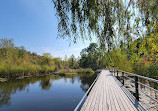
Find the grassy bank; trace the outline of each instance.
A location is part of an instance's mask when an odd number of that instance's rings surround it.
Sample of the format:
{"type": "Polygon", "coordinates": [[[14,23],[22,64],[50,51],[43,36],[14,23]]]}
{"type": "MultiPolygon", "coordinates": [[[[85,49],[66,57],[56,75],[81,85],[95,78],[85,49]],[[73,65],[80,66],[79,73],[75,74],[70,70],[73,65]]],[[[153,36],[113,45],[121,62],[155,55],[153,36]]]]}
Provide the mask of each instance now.
{"type": "Polygon", "coordinates": [[[59,74],[69,75],[80,74],[94,74],[95,72],[90,68],[83,69],[81,68],[79,69],[64,69],[60,70],[59,74]]]}
{"type": "MultiPolygon", "coordinates": [[[[2,65],[4,66],[0,66],[0,81],[7,81],[7,79],[14,78],[22,79],[22,78],[26,77],[30,77],[34,75],[45,75],[49,73],[55,74],[54,73],[55,69],[54,67],[50,67],[46,66],[42,67],[37,65],[37,66],[32,65],[28,65],[24,66],[26,65],[15,66],[7,65],[2,65]]],[[[93,74],[95,73],[92,69],[88,68],[84,69],[80,68],[81,69],[63,69],[58,72],[59,75],[70,75],[85,74],[93,74]]]]}
{"type": "Polygon", "coordinates": [[[50,73],[54,72],[55,68],[56,67],[51,66],[53,67],[48,66],[44,65],[46,66],[41,66],[32,64],[28,64],[14,65],[2,64],[4,65],[0,65],[0,77],[6,78],[10,78],[28,76],[36,75],[40,73],[50,73]]]}
{"type": "Polygon", "coordinates": [[[77,60],[74,55],[70,56],[70,58],[66,58],[63,62],[62,58],[53,58],[51,54],[49,53],[43,53],[43,55],[39,55],[35,52],[32,52],[25,50],[24,46],[16,47],[14,44],[12,39],[7,39],[3,38],[5,39],[0,39],[0,78],[16,78],[29,77],[35,75],[43,75],[53,73],[61,69],[67,68],[74,69],[78,69],[79,67],[77,60]]]}

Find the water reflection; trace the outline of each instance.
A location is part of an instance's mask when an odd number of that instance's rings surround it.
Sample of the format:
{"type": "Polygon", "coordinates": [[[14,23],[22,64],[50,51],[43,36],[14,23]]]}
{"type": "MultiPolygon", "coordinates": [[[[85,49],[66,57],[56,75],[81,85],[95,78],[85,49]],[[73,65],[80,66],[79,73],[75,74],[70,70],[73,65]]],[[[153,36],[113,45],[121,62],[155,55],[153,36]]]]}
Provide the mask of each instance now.
{"type": "Polygon", "coordinates": [[[8,93],[4,92],[1,88],[0,91],[0,107],[5,104],[5,105],[9,105],[10,104],[10,100],[9,102],[10,98],[10,93],[8,93]]]}
{"type": "MultiPolygon", "coordinates": [[[[39,99],[42,95],[43,96],[43,92],[44,90],[46,94],[49,95],[49,98],[45,100],[45,102],[49,101],[55,104],[55,101],[61,103],[65,101],[69,101],[71,102],[65,102],[62,106],[64,110],[73,110],[77,104],[89,87],[94,80],[96,76],[97,75],[89,75],[83,74],[81,75],[74,76],[70,75],[68,76],[50,75],[44,76],[38,77],[40,76],[33,76],[35,77],[21,79],[11,80],[4,82],[0,82],[0,109],[2,108],[3,110],[7,109],[12,110],[12,107],[14,107],[14,102],[15,104],[18,100],[19,99],[26,99],[32,101],[36,101],[32,99],[36,97],[37,95],[39,99]],[[69,106],[69,103],[71,103],[71,107],[70,108],[66,107],[69,106]],[[67,93],[65,92],[69,90],[71,92],[67,93]],[[74,98],[72,99],[67,97],[71,97],[71,96],[74,98]],[[37,93],[35,95],[33,92],[33,91],[37,93]],[[56,98],[54,99],[48,99],[50,98],[56,98]],[[14,98],[14,96],[17,97],[17,98],[14,98]],[[22,98],[18,98],[19,97],[24,97],[22,98]],[[53,92],[54,90],[54,94],[53,96],[53,92]],[[75,99],[75,103],[74,101],[75,99]]],[[[24,104],[30,104],[28,103],[21,103],[15,107],[19,107],[21,106],[20,105],[25,106],[24,104]]],[[[46,106],[41,106],[39,107],[44,107],[49,106],[47,105],[51,103],[46,103],[46,106]]],[[[43,104],[43,102],[37,100],[39,104],[43,104]]],[[[59,108],[52,107],[55,108],[57,110],[61,110],[60,106],[59,108]]],[[[31,110],[32,108],[31,109],[27,108],[25,109],[27,110],[31,110]]],[[[50,108],[46,109],[49,110],[53,110],[50,108]]],[[[20,110],[20,108],[19,109],[17,108],[16,111],[20,110]]],[[[45,94],[44,96],[47,97],[45,94]]]]}
{"type": "Polygon", "coordinates": [[[49,76],[42,78],[40,82],[40,87],[44,90],[48,90],[52,87],[52,83],[53,83],[49,77],[49,76]]]}
{"type": "Polygon", "coordinates": [[[80,76],[80,79],[82,83],[80,87],[81,87],[82,90],[86,92],[95,79],[96,77],[96,75],[89,77],[88,75],[86,76],[82,76],[84,75],[80,76]],[[87,79],[90,78],[92,79],[87,79]]]}

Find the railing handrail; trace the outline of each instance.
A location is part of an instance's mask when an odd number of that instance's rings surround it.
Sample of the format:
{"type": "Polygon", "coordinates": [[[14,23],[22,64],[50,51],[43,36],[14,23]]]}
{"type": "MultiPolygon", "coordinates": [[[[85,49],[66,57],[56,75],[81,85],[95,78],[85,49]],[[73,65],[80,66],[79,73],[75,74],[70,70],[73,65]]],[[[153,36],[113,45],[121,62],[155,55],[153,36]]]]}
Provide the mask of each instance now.
{"type": "MultiPolygon", "coordinates": [[[[155,89],[151,87],[140,82],[136,82],[139,84],[152,90],[158,93],[158,90],[155,89]]],[[[123,76],[133,81],[136,81],[134,79],[127,76],[123,76]]]]}
{"type": "Polygon", "coordinates": [[[96,82],[99,77],[100,73],[98,75],[89,88],[80,101],[74,110],[75,111],[77,111],[80,106],[84,100],[86,96],[92,88],[96,82]]]}
{"type": "Polygon", "coordinates": [[[139,90],[145,95],[146,96],[158,103],[158,100],[152,97],[144,92],[140,89],[139,89],[138,85],[138,84],[143,85],[143,86],[148,88],[152,90],[153,91],[157,92],[158,94],[158,90],[157,90],[153,88],[138,81],[138,78],[141,78],[149,80],[153,82],[154,82],[158,83],[158,80],[146,77],[135,74],[120,70],[118,70],[114,68],[114,77],[115,75],[115,71],[117,71],[117,77],[118,75],[118,71],[122,72],[122,78],[121,78],[123,81],[122,85],[123,84],[124,86],[124,77],[125,77],[135,82],[135,91],[136,95],[135,96],[138,101],[139,101],[139,90]],[[129,77],[124,75],[124,74],[128,74],[133,75],[135,79],[129,77]]]}
{"type": "Polygon", "coordinates": [[[128,72],[120,70],[117,70],[125,73],[135,76],[136,76],[140,78],[146,79],[154,82],[158,83],[158,80],[151,78],[139,75],[128,72]]]}

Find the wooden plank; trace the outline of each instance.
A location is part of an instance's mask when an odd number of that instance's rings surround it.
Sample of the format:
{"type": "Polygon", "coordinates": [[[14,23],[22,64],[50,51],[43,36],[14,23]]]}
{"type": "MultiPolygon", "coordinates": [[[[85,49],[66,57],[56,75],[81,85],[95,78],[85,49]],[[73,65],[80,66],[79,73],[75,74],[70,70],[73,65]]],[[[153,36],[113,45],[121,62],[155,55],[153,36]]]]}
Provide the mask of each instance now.
{"type": "MultiPolygon", "coordinates": [[[[99,82],[98,80],[98,84],[99,84],[97,89],[95,90],[98,90],[98,94],[96,96],[96,101],[95,102],[93,111],[98,111],[99,109],[99,104],[101,92],[101,88],[102,84],[101,86],[102,79],[101,77],[99,82]]],[[[101,74],[101,76],[102,76],[102,75],[101,74]]]]}
{"type": "MultiPolygon", "coordinates": [[[[125,109],[127,109],[132,111],[136,111],[136,109],[132,103],[131,103],[127,97],[123,92],[120,87],[117,87],[119,86],[115,83],[114,87],[118,89],[116,90],[118,90],[120,95],[119,95],[121,99],[121,96],[123,100],[123,104],[126,104],[124,105],[125,109]]],[[[115,79],[111,80],[114,81],[114,80],[115,79]]],[[[113,81],[113,83],[114,83],[114,82],[113,81]]]]}
{"type": "Polygon", "coordinates": [[[108,82],[108,77],[107,75],[105,79],[106,83],[105,82],[106,86],[106,90],[105,88],[106,98],[107,110],[111,111],[112,109],[110,103],[110,101],[108,89],[109,88],[108,85],[109,85],[108,82]]]}
{"type": "Polygon", "coordinates": [[[116,89],[115,89],[113,84],[109,84],[111,85],[111,90],[112,88],[111,94],[113,98],[115,107],[117,111],[123,111],[120,109],[119,102],[118,100],[117,102],[117,94],[116,96],[114,92],[116,92],[116,89]],[[114,89],[114,90],[113,91],[113,89],[114,89]]]}
{"type": "MultiPolygon", "coordinates": [[[[89,94],[88,98],[87,98],[83,107],[82,106],[82,110],[88,110],[93,100],[94,96],[96,92],[97,91],[91,91],[89,94]]],[[[96,88],[96,85],[95,86],[96,88]]]]}
{"type": "Polygon", "coordinates": [[[126,108],[126,104],[124,100],[122,99],[124,98],[121,94],[120,90],[118,89],[119,88],[114,85],[116,84],[113,84],[114,87],[113,88],[115,89],[116,95],[118,98],[118,102],[119,100],[121,104],[120,105],[121,109],[124,111],[125,111],[129,110],[127,106],[126,108]]]}
{"type": "Polygon", "coordinates": [[[98,95],[96,94],[98,90],[95,90],[95,89],[98,85],[97,84],[98,80],[95,85],[95,87],[94,85],[90,93],[89,94],[89,95],[86,100],[84,105],[83,106],[81,110],[86,111],[84,110],[89,110],[91,105],[93,102],[94,100],[95,102],[95,95],[98,95]]]}
{"type": "MultiPolygon", "coordinates": [[[[121,111],[124,111],[125,110],[122,104],[122,102],[118,96],[117,94],[117,89],[115,89],[116,91],[113,92],[115,96],[117,102],[119,106],[121,111]]],[[[114,89],[114,84],[113,87],[114,89]]]]}
{"type": "Polygon", "coordinates": [[[97,86],[98,85],[95,85],[91,92],[90,92],[88,97],[86,101],[84,102],[86,102],[85,106],[86,104],[85,109],[86,107],[85,111],[87,108],[87,111],[90,107],[94,99],[94,95],[95,96],[97,92],[98,91],[94,90],[97,86]]]}
{"type": "MultiPolygon", "coordinates": [[[[95,84],[95,85],[92,89],[86,101],[85,102],[85,103],[81,110],[86,111],[90,110],[92,107],[94,110],[94,105],[92,105],[92,106],[91,108],[91,104],[95,104],[94,103],[93,101],[95,101],[97,96],[96,96],[98,92],[97,87],[99,86],[98,82],[100,81],[97,81],[95,84]],[[87,105],[87,106],[86,107],[86,105],[87,105]]],[[[99,76],[98,80],[99,78],[100,78],[99,76]]]]}
{"type": "Polygon", "coordinates": [[[100,84],[101,88],[100,95],[98,108],[100,110],[98,111],[102,111],[102,109],[103,105],[102,107],[103,99],[103,81],[101,81],[101,86],[100,84]]]}
{"type": "MultiPolygon", "coordinates": [[[[107,103],[107,95],[106,90],[107,86],[107,82],[106,82],[104,83],[103,84],[103,104],[102,102],[103,106],[103,109],[101,110],[106,111],[108,110],[107,103]]],[[[106,76],[104,76],[102,77],[106,79],[106,76]]]]}
{"type": "Polygon", "coordinates": [[[94,100],[93,100],[91,105],[90,110],[91,111],[95,108],[95,101],[97,100],[97,96],[99,92],[98,87],[99,89],[99,82],[97,82],[96,86],[97,84],[97,88],[93,89],[97,91],[96,95],[94,96],[94,100]]]}
{"type": "Polygon", "coordinates": [[[81,109],[81,111],[128,111],[128,110],[132,111],[136,111],[137,109],[135,107],[126,95],[120,86],[116,81],[116,78],[113,77],[108,70],[103,70],[100,74],[100,75],[98,79],[92,89],[84,104],[81,109]]]}
{"type": "Polygon", "coordinates": [[[108,90],[107,88],[108,92],[108,95],[106,95],[110,98],[108,99],[110,104],[109,105],[110,109],[108,110],[116,111],[116,109],[114,103],[113,98],[111,94],[111,92],[112,94],[110,85],[111,83],[109,75],[107,80],[108,86],[108,90]]]}
{"type": "Polygon", "coordinates": [[[118,80],[115,78],[114,78],[116,82],[124,93],[128,98],[131,102],[131,104],[135,104],[136,105],[136,109],[139,111],[145,111],[145,110],[141,105],[138,101],[137,103],[137,101],[133,95],[127,90],[123,87],[121,87],[122,85],[119,80],[118,80]]]}

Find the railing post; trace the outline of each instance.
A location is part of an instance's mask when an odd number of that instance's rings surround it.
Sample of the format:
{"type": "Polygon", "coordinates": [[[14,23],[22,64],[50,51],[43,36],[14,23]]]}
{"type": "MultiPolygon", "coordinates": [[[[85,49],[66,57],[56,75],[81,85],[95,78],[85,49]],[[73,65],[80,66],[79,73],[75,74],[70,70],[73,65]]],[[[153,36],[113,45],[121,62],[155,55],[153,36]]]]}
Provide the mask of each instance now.
{"type": "Polygon", "coordinates": [[[122,83],[124,86],[124,72],[122,72],[122,77],[123,83],[122,83]]]}
{"type": "Polygon", "coordinates": [[[135,96],[138,101],[139,101],[139,97],[138,84],[138,78],[139,77],[135,76],[135,96]]]}
{"type": "Polygon", "coordinates": [[[117,78],[118,76],[118,69],[117,71],[117,78]]]}
{"type": "Polygon", "coordinates": [[[114,69],[114,77],[115,75],[115,67],[114,69]]]}

